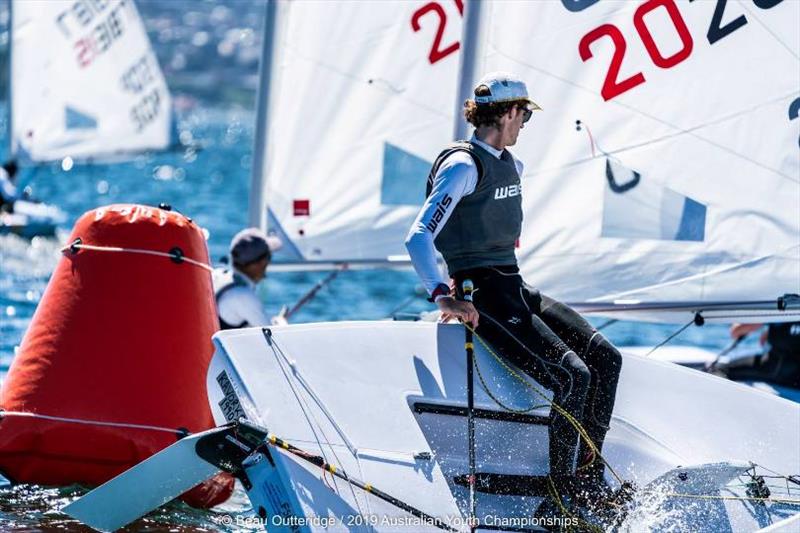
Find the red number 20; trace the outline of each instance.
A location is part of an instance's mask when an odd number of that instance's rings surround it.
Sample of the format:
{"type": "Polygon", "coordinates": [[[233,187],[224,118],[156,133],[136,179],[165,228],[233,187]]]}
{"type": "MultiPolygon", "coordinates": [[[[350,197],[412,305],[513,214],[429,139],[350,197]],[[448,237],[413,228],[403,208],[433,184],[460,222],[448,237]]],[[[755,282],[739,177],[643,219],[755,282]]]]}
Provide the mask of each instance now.
{"type": "MultiPolygon", "coordinates": [[[[660,68],[671,68],[683,61],[691,54],[693,47],[693,40],[684,20],[673,0],[648,0],[639,7],[634,14],[633,19],[634,25],[653,63],[660,68]],[[682,43],[682,48],[671,56],[665,58],[658,48],[645,22],[644,16],[659,7],[664,7],[668,13],[682,43]]],[[[590,47],[593,42],[606,35],[611,38],[615,46],[614,54],[601,91],[602,98],[607,101],[623,93],[640,84],[645,82],[644,76],[641,72],[621,81],[616,81],[618,76],[626,48],[626,42],[621,32],[615,25],[605,24],[584,35],[579,44],[579,52],[582,60],[586,61],[593,56],[590,47]]]]}

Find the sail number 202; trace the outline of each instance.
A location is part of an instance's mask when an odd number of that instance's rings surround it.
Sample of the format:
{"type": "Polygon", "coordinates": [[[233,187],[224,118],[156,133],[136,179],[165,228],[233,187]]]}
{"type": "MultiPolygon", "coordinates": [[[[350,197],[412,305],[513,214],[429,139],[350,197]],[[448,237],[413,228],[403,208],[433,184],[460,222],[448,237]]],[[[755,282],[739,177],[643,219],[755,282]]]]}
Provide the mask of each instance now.
{"type": "MultiPolygon", "coordinates": [[[[674,0],[647,0],[638,7],[633,16],[634,26],[650,58],[655,66],[665,69],[672,68],[690,56],[693,50],[694,42],[686,24],[674,0]],[[668,15],[681,42],[681,49],[666,57],[662,54],[647,25],[645,16],[659,8],[663,8],[668,15]]],[[[601,91],[602,98],[607,101],[645,82],[644,75],[641,71],[620,81],[619,74],[627,46],[625,38],[620,29],[611,24],[603,24],[583,36],[579,43],[578,50],[582,60],[586,61],[593,57],[591,43],[608,36],[614,44],[614,51],[601,91]]],[[[708,43],[712,45],[745,25],[747,21],[744,14],[724,25],[720,25],[728,0],[716,0],[715,10],[712,16],[707,34],[708,43]]],[[[784,0],[751,0],[759,9],[770,9],[784,0]]]]}

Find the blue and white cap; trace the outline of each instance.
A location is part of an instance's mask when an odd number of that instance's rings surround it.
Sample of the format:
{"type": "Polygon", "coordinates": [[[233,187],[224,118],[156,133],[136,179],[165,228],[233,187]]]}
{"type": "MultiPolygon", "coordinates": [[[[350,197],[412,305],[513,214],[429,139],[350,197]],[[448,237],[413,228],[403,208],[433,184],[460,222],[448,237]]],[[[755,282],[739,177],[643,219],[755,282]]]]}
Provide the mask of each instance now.
{"type": "Polygon", "coordinates": [[[541,107],[529,98],[527,88],[525,83],[517,77],[505,72],[492,72],[484,76],[478,83],[475,90],[485,85],[489,90],[490,94],[485,96],[474,96],[475,102],[479,104],[504,102],[516,100],[526,100],[530,105],[532,110],[541,110],[541,107]]]}

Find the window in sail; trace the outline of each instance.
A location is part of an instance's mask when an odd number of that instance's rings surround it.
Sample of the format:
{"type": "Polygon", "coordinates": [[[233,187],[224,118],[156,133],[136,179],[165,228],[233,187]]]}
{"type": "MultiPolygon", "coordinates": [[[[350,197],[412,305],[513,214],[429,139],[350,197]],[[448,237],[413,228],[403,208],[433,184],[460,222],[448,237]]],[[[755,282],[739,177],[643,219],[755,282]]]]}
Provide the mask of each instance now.
{"type": "Polygon", "coordinates": [[[408,205],[421,206],[424,200],[425,185],[426,179],[432,165],[433,164],[396,146],[385,142],[384,150],[381,190],[381,205],[408,205]]]}
{"type": "Polygon", "coordinates": [[[93,116],[69,106],[64,107],[65,125],[67,130],[82,129],[97,129],[97,121],[93,116]]]}
{"type": "Polygon", "coordinates": [[[602,237],[611,238],[646,239],[702,242],[704,238],[707,207],[703,204],[662,185],[647,181],[642,175],[618,162],[606,159],[606,186],[604,190],[602,237]]]}

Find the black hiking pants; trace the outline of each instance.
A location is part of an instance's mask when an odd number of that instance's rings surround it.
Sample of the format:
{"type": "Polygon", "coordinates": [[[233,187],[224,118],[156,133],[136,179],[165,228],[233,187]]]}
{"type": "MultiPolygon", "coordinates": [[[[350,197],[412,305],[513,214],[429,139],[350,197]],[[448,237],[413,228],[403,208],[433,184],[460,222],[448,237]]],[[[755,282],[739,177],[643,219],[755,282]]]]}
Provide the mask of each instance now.
{"type": "MultiPolygon", "coordinates": [[[[460,296],[463,279],[471,279],[474,285],[473,302],[481,316],[476,333],[488,342],[497,353],[529,375],[554,394],[553,401],[579,421],[597,447],[601,449],[611,418],[621,366],[621,353],[573,309],[544,295],[523,281],[516,266],[484,267],[457,272],[454,276],[460,296]]],[[[549,441],[550,474],[567,476],[575,473],[576,454],[584,461],[591,457],[591,450],[579,436],[577,429],[562,415],[552,408],[550,414],[549,441]]],[[[593,470],[602,477],[603,463],[596,460],[593,470]]]]}

